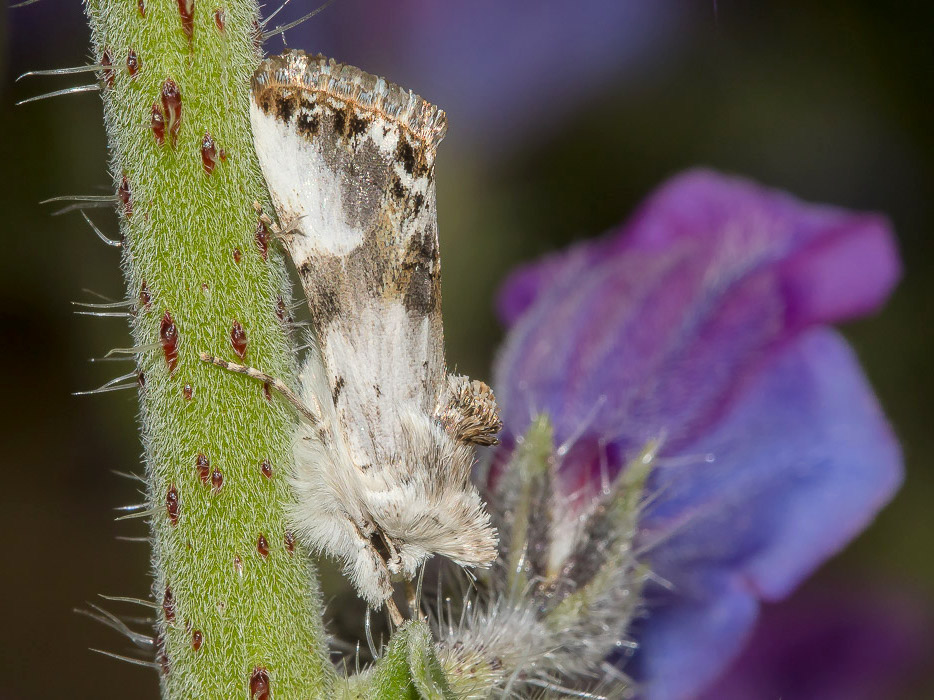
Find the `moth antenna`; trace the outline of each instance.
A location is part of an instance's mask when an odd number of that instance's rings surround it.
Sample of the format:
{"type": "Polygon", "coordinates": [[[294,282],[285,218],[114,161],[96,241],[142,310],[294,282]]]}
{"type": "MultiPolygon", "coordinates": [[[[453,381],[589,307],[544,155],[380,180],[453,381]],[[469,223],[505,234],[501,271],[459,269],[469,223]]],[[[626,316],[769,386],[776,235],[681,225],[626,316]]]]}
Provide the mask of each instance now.
{"type": "Polygon", "coordinates": [[[18,106],[44,99],[67,95],[100,90],[100,85],[96,83],[92,84],[72,87],[59,90],[24,99],[15,103],[18,106]]]}
{"type": "Polygon", "coordinates": [[[358,675],[360,672],[360,644],[359,639],[356,644],[355,665],[355,671],[358,675]]]}
{"type": "Polygon", "coordinates": [[[230,371],[242,374],[267,383],[285,398],[303,416],[307,419],[312,426],[318,426],[321,422],[319,415],[306,406],[304,402],[282,381],[266,373],[251,367],[229,362],[208,353],[203,352],[198,355],[202,361],[209,363],[230,371]]]}
{"type": "Polygon", "coordinates": [[[87,223],[93,231],[100,239],[102,241],[109,246],[114,247],[122,247],[122,241],[111,239],[104,234],[93,222],[88,216],[82,208],[80,212],[87,223]]]}
{"type": "Polygon", "coordinates": [[[132,384],[120,385],[119,382],[125,381],[131,378],[135,378],[139,375],[135,370],[124,375],[112,379],[96,389],[87,391],[73,392],[75,396],[109,392],[126,388],[137,386],[136,381],[132,384]]]}
{"type": "MultiPolygon", "coordinates": [[[[122,661],[132,664],[154,669],[158,671],[160,667],[157,663],[153,662],[126,656],[103,650],[94,648],[90,648],[90,651],[94,652],[122,661]]],[[[39,0],[28,0],[34,2],[39,0]]]]}
{"type": "Polygon", "coordinates": [[[90,309],[109,309],[125,307],[129,307],[133,305],[133,301],[129,300],[123,301],[115,301],[103,303],[96,303],[72,301],[72,305],[90,309]]]}
{"type": "Polygon", "coordinates": [[[122,596],[111,596],[103,594],[99,594],[99,597],[106,600],[116,602],[124,602],[139,605],[145,607],[151,608],[155,610],[160,610],[161,606],[153,601],[139,598],[122,596]]]}
{"type": "Polygon", "coordinates": [[[8,9],[15,9],[23,7],[34,4],[40,0],[22,0],[24,1],[11,5],[10,5],[8,9]]]}
{"type": "Polygon", "coordinates": [[[82,608],[75,609],[76,613],[86,616],[99,622],[115,630],[127,638],[141,648],[153,648],[155,645],[155,640],[151,637],[142,633],[137,632],[129,628],[119,617],[100,607],[91,603],[87,603],[91,610],[86,610],[82,608]]]}
{"type": "MultiPolygon", "coordinates": [[[[296,20],[287,24],[278,26],[271,30],[260,34],[263,41],[275,35],[283,35],[283,44],[285,41],[284,32],[289,30],[310,19],[326,9],[333,4],[337,0],[329,0],[310,12],[296,20]]],[[[285,0],[281,6],[264,21],[263,26],[283,8],[287,5],[290,0],[285,0]]]]}
{"type": "Polygon", "coordinates": [[[128,536],[121,536],[117,535],[114,539],[120,541],[130,542],[137,543],[149,543],[151,540],[151,538],[147,536],[132,537],[128,536]]]}
{"type": "Polygon", "coordinates": [[[372,636],[371,621],[371,612],[369,606],[367,606],[365,617],[365,632],[366,640],[368,644],[372,659],[375,660],[379,658],[372,636]]]}
{"type": "Polygon", "coordinates": [[[153,515],[157,512],[157,508],[151,508],[144,510],[125,514],[114,518],[115,521],[119,521],[133,519],[144,518],[153,515]]]}
{"type": "Polygon", "coordinates": [[[91,64],[64,68],[28,71],[16,78],[15,82],[18,82],[24,78],[38,76],[51,76],[77,74],[89,72],[95,72],[103,70],[104,66],[97,64],[91,64]]]}
{"type": "Polygon", "coordinates": [[[114,348],[106,353],[105,358],[109,358],[115,355],[136,355],[162,348],[161,343],[154,343],[126,348],[114,348]]]}

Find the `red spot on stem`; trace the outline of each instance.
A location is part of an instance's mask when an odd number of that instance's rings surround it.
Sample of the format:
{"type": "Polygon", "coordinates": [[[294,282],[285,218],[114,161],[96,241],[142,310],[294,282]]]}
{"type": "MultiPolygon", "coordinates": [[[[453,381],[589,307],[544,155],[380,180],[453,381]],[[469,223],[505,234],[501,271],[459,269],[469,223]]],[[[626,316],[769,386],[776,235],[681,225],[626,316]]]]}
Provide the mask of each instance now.
{"type": "Polygon", "coordinates": [[[190,44],[193,34],[193,26],[194,0],[178,0],[178,6],[183,30],[190,44]]]}
{"type": "Polygon", "coordinates": [[[160,327],[160,341],[164,352],[165,358],[170,374],[173,373],[176,367],[178,358],[178,332],[174,320],[167,310],[162,319],[160,327]]]}
{"type": "Polygon", "coordinates": [[[260,466],[261,473],[268,479],[272,479],[273,470],[268,460],[264,460],[260,466]]]}
{"type": "Polygon", "coordinates": [[[137,8],[141,18],[146,16],[146,8],[143,0],[137,0],[137,8]]]}
{"type": "Polygon", "coordinates": [[[271,389],[269,383],[269,382],[264,382],[263,387],[263,394],[265,399],[270,403],[272,399],[271,389]]]}
{"type": "Polygon", "coordinates": [[[161,100],[164,117],[170,135],[171,145],[174,147],[176,143],[182,116],[182,104],[181,95],[177,83],[170,78],[164,81],[161,91],[161,100]]]}
{"type": "Polygon", "coordinates": [[[209,133],[205,133],[201,146],[201,156],[204,169],[210,175],[215,168],[217,161],[217,149],[213,138],[209,133]]]}
{"type": "Polygon", "coordinates": [[[160,633],[156,639],[157,655],[157,659],[163,674],[167,676],[170,670],[170,662],[165,647],[165,640],[164,635],[160,633]]]}
{"type": "Polygon", "coordinates": [[[255,53],[261,58],[263,54],[262,45],[263,41],[261,25],[257,19],[253,20],[252,37],[255,53]]]}
{"type": "Polygon", "coordinates": [[[202,483],[209,484],[211,473],[209,458],[200,452],[197,456],[195,465],[202,483]]]}
{"type": "Polygon", "coordinates": [[[252,670],[249,684],[251,700],[270,700],[271,694],[270,681],[268,671],[262,667],[257,667],[252,670]]]}
{"type": "Polygon", "coordinates": [[[183,397],[187,400],[191,400],[193,395],[193,388],[190,384],[186,383],[183,387],[182,391],[183,397]]]}
{"type": "Polygon", "coordinates": [[[276,305],[276,314],[280,321],[284,320],[287,309],[284,301],[281,295],[278,295],[276,305]]]}
{"type": "Polygon", "coordinates": [[[284,538],[284,542],[286,550],[290,555],[294,553],[295,545],[295,539],[294,534],[290,531],[286,531],[284,538]]]}
{"type": "Polygon", "coordinates": [[[230,335],[231,343],[234,351],[241,359],[245,357],[247,346],[247,338],[246,333],[239,321],[234,320],[230,335]]]}
{"type": "Polygon", "coordinates": [[[130,185],[126,174],[122,174],[122,180],[117,192],[118,196],[124,207],[124,213],[127,218],[131,218],[133,208],[132,206],[130,185]]]}
{"type": "Polygon", "coordinates": [[[150,309],[152,300],[150,291],[145,280],[143,280],[141,286],[139,296],[139,304],[145,311],[150,309]]]}
{"type": "Polygon", "coordinates": [[[215,493],[219,492],[222,488],[224,479],[221,471],[216,465],[211,472],[211,481],[212,491],[215,493]]]}
{"type": "Polygon", "coordinates": [[[103,81],[108,88],[113,87],[115,78],[115,74],[112,68],[112,60],[108,49],[104,49],[100,62],[102,70],[103,81]]]}
{"type": "Polygon", "coordinates": [[[203,633],[199,630],[196,629],[192,631],[191,642],[191,646],[194,651],[199,651],[203,643],[203,633]]]}
{"type": "Polygon", "coordinates": [[[269,235],[269,230],[265,223],[261,220],[258,220],[254,236],[259,252],[265,261],[268,257],[269,235]]]}
{"type": "Polygon", "coordinates": [[[225,31],[225,12],[222,8],[218,8],[214,10],[213,15],[215,25],[218,31],[223,34],[225,31]]]}
{"type": "Polygon", "coordinates": [[[171,588],[167,586],[165,590],[162,603],[162,607],[166,621],[169,623],[173,622],[175,618],[175,610],[174,597],[171,588]]]}
{"type": "Polygon", "coordinates": [[[136,52],[132,49],[130,49],[127,58],[127,69],[131,77],[136,75],[141,66],[141,62],[136,52]]]}
{"type": "Polygon", "coordinates": [[[165,140],[165,119],[161,108],[158,102],[154,102],[151,111],[151,129],[155,139],[159,145],[163,145],[165,140]]]}
{"type": "Polygon", "coordinates": [[[233,252],[233,258],[235,262],[235,263],[239,264],[241,262],[242,254],[239,248],[235,248],[233,252]]]}
{"type": "Polygon", "coordinates": [[[264,535],[260,534],[257,541],[257,550],[260,555],[263,559],[267,559],[269,555],[268,543],[264,535]]]}
{"type": "Polygon", "coordinates": [[[170,522],[173,526],[177,525],[179,514],[179,498],[177,490],[173,483],[169,488],[166,495],[166,509],[170,522]]]}

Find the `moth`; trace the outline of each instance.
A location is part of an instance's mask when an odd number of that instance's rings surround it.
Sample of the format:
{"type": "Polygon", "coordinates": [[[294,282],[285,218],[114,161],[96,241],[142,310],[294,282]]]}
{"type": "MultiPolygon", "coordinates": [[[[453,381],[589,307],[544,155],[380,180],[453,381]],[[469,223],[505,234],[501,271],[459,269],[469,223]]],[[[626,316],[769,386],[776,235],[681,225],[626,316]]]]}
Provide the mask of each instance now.
{"type": "MultiPolygon", "coordinates": [[[[294,50],[266,60],[253,76],[250,115],[256,150],[280,224],[277,233],[296,268],[308,300],[316,345],[302,366],[298,396],[276,383],[304,416],[294,437],[295,472],[291,480],[297,502],[290,515],[299,535],[316,551],[339,559],[360,596],[374,609],[386,605],[397,624],[402,618],[392,601],[393,579],[412,579],[426,558],[439,553],[464,567],[489,567],[497,553],[497,536],[470,476],[477,445],[494,445],[501,426],[495,399],[487,384],[447,372],[444,353],[434,167],[436,150],[447,129],[445,113],[409,91],[356,68],[294,50]]],[[[208,356],[208,360],[238,371],[249,370],[208,356]]]]}

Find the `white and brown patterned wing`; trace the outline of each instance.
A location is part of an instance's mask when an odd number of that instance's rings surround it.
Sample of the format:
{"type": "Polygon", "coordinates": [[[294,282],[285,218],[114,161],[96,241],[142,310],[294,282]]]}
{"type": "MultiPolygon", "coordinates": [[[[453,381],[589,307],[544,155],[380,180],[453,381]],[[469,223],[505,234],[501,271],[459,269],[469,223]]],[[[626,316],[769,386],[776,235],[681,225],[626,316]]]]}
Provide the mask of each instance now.
{"type": "Polygon", "coordinates": [[[399,407],[417,408],[430,415],[445,385],[434,167],[435,151],[447,128],[444,113],[409,91],[355,68],[292,50],[267,60],[253,78],[251,118],[257,151],[284,234],[283,239],[304,284],[338,415],[354,460],[360,466],[391,458],[399,449],[399,407]]]}

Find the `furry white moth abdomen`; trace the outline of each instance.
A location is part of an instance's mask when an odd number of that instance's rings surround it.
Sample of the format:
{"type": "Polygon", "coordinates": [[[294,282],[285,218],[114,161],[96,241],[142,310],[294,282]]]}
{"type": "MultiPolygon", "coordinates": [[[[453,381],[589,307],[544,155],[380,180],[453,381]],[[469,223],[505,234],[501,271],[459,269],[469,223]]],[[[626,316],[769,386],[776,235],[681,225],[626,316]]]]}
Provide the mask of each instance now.
{"type": "Polygon", "coordinates": [[[299,376],[301,398],[308,407],[321,407],[321,422],[317,427],[302,421],[296,430],[294,442],[295,468],[290,480],[297,500],[291,507],[291,517],[298,536],[317,552],[338,558],[359,594],[373,607],[380,607],[392,594],[390,574],[412,579],[421,563],[433,554],[440,554],[463,566],[488,566],[496,556],[496,536],[476,489],[469,483],[474,448],[453,439],[437,420],[418,410],[400,410],[401,453],[384,466],[362,469],[352,461],[333,403],[324,368],[316,348],[311,349],[299,376]]]}

